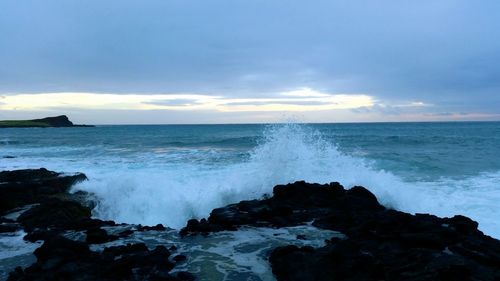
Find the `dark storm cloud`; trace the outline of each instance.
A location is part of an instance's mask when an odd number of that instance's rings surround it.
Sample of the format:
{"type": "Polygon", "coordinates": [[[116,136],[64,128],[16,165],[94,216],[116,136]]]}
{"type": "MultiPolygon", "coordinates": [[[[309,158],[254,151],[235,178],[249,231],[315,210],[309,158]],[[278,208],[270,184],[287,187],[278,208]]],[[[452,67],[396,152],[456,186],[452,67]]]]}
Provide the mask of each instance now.
{"type": "Polygon", "coordinates": [[[222,95],[229,97],[268,97],[277,92],[306,87],[333,93],[363,93],[385,100],[418,100],[449,107],[451,111],[469,109],[497,112],[500,104],[500,16],[500,2],[495,0],[471,1],[460,0],[300,1],[259,0],[253,1],[213,1],[157,0],[143,1],[115,0],[107,1],[5,0],[0,3],[0,93],[78,91],[122,93],[160,93],[183,92],[222,95]]]}

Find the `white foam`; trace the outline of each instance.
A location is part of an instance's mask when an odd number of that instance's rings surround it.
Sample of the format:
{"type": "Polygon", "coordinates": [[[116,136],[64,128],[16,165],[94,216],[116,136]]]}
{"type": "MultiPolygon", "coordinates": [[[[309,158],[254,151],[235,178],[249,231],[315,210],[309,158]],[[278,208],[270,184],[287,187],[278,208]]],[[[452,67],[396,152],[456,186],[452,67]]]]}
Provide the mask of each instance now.
{"type": "Polygon", "coordinates": [[[500,207],[500,171],[482,174],[462,179],[443,178],[432,182],[409,182],[389,172],[376,169],[361,155],[352,156],[341,153],[332,141],[325,141],[318,132],[307,126],[287,124],[272,126],[265,130],[263,140],[253,149],[245,160],[235,164],[212,163],[220,153],[208,150],[201,151],[189,148],[178,150],[135,151],[129,154],[111,154],[101,150],[107,147],[90,145],[83,148],[56,147],[52,148],[35,148],[17,147],[10,148],[4,153],[18,156],[17,158],[0,161],[0,169],[29,168],[45,167],[51,170],[71,172],[84,172],[90,180],[77,185],[74,189],[94,192],[101,201],[93,214],[100,218],[130,223],[153,224],[161,223],[176,228],[184,226],[187,219],[206,217],[212,209],[241,200],[258,198],[265,193],[271,193],[273,185],[302,180],[321,183],[337,181],[348,187],[361,184],[373,191],[384,205],[408,212],[432,213],[441,216],[451,216],[458,214],[469,216],[480,223],[479,228],[489,235],[500,238],[500,207]],[[50,151],[58,156],[49,161],[43,156],[50,151]],[[78,151],[76,155],[71,149],[78,151]]]}
{"type": "Polygon", "coordinates": [[[389,172],[373,169],[365,159],[346,155],[340,152],[335,145],[322,139],[321,135],[315,131],[299,125],[288,124],[270,127],[266,130],[263,141],[252,151],[249,158],[242,163],[219,167],[186,163],[157,163],[153,165],[138,163],[134,166],[83,170],[90,176],[90,181],[79,184],[76,189],[94,192],[101,199],[94,215],[104,219],[111,219],[122,222],[149,224],[162,223],[175,228],[183,227],[187,219],[194,217],[206,217],[213,208],[246,199],[259,198],[262,194],[271,192],[274,185],[301,180],[323,183],[338,181],[347,187],[362,185],[374,192],[383,204],[401,210],[411,212],[432,213],[442,216],[451,216],[457,214],[464,214],[480,222],[480,228],[490,235],[500,238],[499,212],[497,206],[500,199],[500,173],[485,174],[461,180],[443,179],[436,182],[407,182],[389,172]]]}
{"type": "MultiPolygon", "coordinates": [[[[268,261],[268,253],[274,248],[287,245],[321,247],[325,245],[325,241],[334,237],[342,238],[346,236],[334,231],[324,230],[308,225],[302,226],[277,228],[255,227],[243,227],[235,231],[224,231],[213,233],[208,236],[195,235],[181,238],[176,230],[135,232],[130,237],[102,244],[91,245],[91,249],[95,251],[102,251],[105,247],[123,245],[130,243],[144,243],[151,249],[159,245],[168,247],[173,244],[177,249],[173,255],[182,254],[187,256],[189,262],[178,264],[173,271],[187,271],[196,274],[199,280],[254,280],[271,281],[275,280],[268,261]],[[297,239],[297,235],[302,235],[304,239],[297,239]]],[[[115,226],[106,228],[107,232],[116,233],[124,229],[115,226]]]]}
{"type": "MultiPolygon", "coordinates": [[[[325,240],[334,237],[343,238],[343,235],[333,231],[323,230],[310,226],[299,226],[295,227],[284,227],[279,229],[267,228],[244,227],[236,231],[225,231],[212,234],[210,237],[192,237],[184,238],[184,242],[189,242],[184,246],[188,253],[198,250],[198,254],[189,264],[188,271],[192,272],[198,267],[202,266],[207,267],[206,263],[211,261],[216,264],[217,271],[223,273],[224,277],[222,280],[243,280],[239,278],[229,277],[230,273],[249,274],[252,276],[258,276],[258,280],[269,281],[275,280],[267,259],[269,251],[279,246],[292,245],[301,246],[321,247],[325,245],[325,240]],[[305,235],[306,239],[296,239],[297,234],[305,235]]],[[[199,278],[203,280],[207,280],[212,279],[207,276],[202,275],[206,273],[201,270],[199,278]]],[[[253,278],[249,278],[246,280],[253,280],[253,278]]]]}
{"type": "Polygon", "coordinates": [[[33,243],[23,240],[23,237],[27,234],[23,231],[19,231],[14,233],[5,233],[0,235],[0,261],[6,259],[18,256],[27,254],[31,254],[34,250],[41,246],[41,242],[37,242],[33,243]]]}

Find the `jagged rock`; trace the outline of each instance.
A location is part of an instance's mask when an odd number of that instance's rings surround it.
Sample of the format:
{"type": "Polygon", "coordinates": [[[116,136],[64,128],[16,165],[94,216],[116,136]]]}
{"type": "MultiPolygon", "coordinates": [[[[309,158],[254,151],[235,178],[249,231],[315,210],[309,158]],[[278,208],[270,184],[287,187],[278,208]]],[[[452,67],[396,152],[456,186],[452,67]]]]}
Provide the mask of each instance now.
{"type": "Polygon", "coordinates": [[[438,251],[427,248],[413,248],[399,247],[398,242],[378,244],[375,240],[369,246],[367,241],[359,241],[352,239],[345,239],[318,249],[307,247],[300,248],[295,246],[288,246],[275,249],[270,256],[270,262],[272,266],[273,272],[278,280],[315,280],[319,281],[334,280],[431,280],[496,280],[500,277],[498,264],[495,266],[486,264],[451,251],[438,251]]]}
{"type": "Polygon", "coordinates": [[[14,232],[22,229],[20,225],[16,223],[3,223],[1,224],[0,225],[0,233],[14,232]]]}
{"type": "Polygon", "coordinates": [[[181,254],[182,255],[177,255],[172,259],[177,263],[178,263],[186,261],[187,257],[186,256],[181,254]]]}
{"type": "Polygon", "coordinates": [[[363,187],[357,187],[347,191],[337,182],[325,185],[315,184],[308,184],[301,181],[286,185],[277,185],[273,190],[273,197],[262,200],[243,201],[220,208],[214,209],[207,220],[189,220],[186,227],[181,230],[181,235],[204,233],[226,230],[235,230],[239,226],[244,225],[277,227],[297,225],[330,215],[336,212],[355,212],[360,209],[363,213],[375,211],[384,210],[383,206],[379,204],[375,196],[363,187]]]}
{"type": "Polygon", "coordinates": [[[181,235],[208,234],[215,231],[234,230],[243,225],[275,227],[290,226],[311,222],[320,228],[338,231],[346,235],[345,239],[333,238],[327,241],[327,245],[319,248],[288,246],[275,249],[270,253],[270,262],[274,273],[278,280],[413,280],[500,280],[500,241],[487,236],[477,229],[478,223],[464,216],[455,216],[451,218],[441,218],[427,214],[419,214],[413,215],[384,208],[372,193],[363,187],[357,186],[346,191],[338,182],[325,185],[297,182],[292,184],[276,186],[273,191],[273,197],[261,200],[244,201],[213,210],[207,220],[189,220],[181,235]]]}
{"type": "Polygon", "coordinates": [[[192,275],[188,273],[178,273],[174,275],[169,273],[175,265],[168,260],[170,253],[164,246],[158,246],[151,251],[143,243],[120,246],[108,247],[101,253],[91,251],[86,243],[71,240],[58,236],[54,236],[43,244],[40,248],[35,251],[37,262],[24,270],[18,268],[11,273],[8,280],[97,280],[181,280],[194,280],[192,275]]]}
{"type": "Polygon", "coordinates": [[[76,202],[70,201],[64,201],[57,199],[49,199],[23,213],[17,220],[29,231],[36,228],[57,227],[66,229],[71,228],[71,229],[78,228],[79,222],[86,220],[90,220],[91,214],[91,210],[88,208],[83,206],[76,202]]]}
{"type": "Polygon", "coordinates": [[[154,226],[145,226],[139,225],[137,229],[139,231],[165,231],[166,229],[162,224],[158,224],[154,226]]]}
{"type": "Polygon", "coordinates": [[[59,194],[66,193],[73,184],[87,179],[85,175],[80,173],[73,175],[64,175],[41,168],[42,169],[32,169],[9,171],[4,171],[0,172],[0,214],[12,209],[42,201],[47,198],[59,194]]]}
{"type": "Polygon", "coordinates": [[[104,229],[100,228],[91,228],[86,231],[86,243],[91,244],[99,244],[108,242],[116,240],[120,237],[119,236],[113,235],[109,235],[104,229]]]}
{"type": "MultiPolygon", "coordinates": [[[[357,186],[347,190],[338,183],[321,184],[309,184],[302,181],[291,184],[275,186],[273,196],[258,200],[243,201],[213,210],[208,219],[190,220],[181,232],[181,236],[198,234],[209,235],[212,231],[237,230],[240,226],[271,227],[293,226],[310,223],[317,227],[342,232],[346,238],[331,237],[321,248],[288,246],[271,249],[269,259],[273,272],[278,280],[412,280],[500,280],[500,242],[479,232],[477,222],[460,215],[449,218],[441,218],[427,214],[412,215],[383,207],[372,193],[363,187],[357,186]]],[[[17,220],[29,234],[24,238],[29,241],[46,240],[36,252],[37,262],[25,270],[19,268],[10,274],[9,280],[194,280],[194,276],[185,272],[171,273],[173,266],[186,260],[184,255],[171,256],[174,246],[169,250],[161,246],[149,251],[144,244],[108,247],[101,253],[90,251],[88,244],[106,242],[132,234],[132,230],[126,230],[116,236],[108,234],[101,226],[115,224],[90,218],[90,206],[84,206],[81,201],[88,196],[83,193],[73,197],[65,193],[73,183],[84,179],[85,175],[65,176],[42,169],[0,172],[0,191],[13,198],[15,207],[33,203],[39,203],[19,216],[17,220]],[[69,240],[59,236],[66,230],[84,230],[87,235],[85,243],[69,240]]],[[[165,230],[164,225],[150,226],[139,226],[138,231],[165,230]]],[[[1,219],[0,226],[7,228],[16,224],[13,220],[1,219]]],[[[297,239],[305,239],[304,235],[297,235],[297,239]]],[[[0,203],[6,197],[0,195],[0,203]]]]}
{"type": "MultiPolygon", "coordinates": [[[[117,235],[110,235],[100,227],[116,225],[111,221],[103,221],[91,218],[92,200],[88,200],[89,194],[80,192],[75,194],[67,193],[71,185],[87,178],[82,174],[71,176],[65,176],[42,168],[37,170],[21,170],[0,172],[0,202],[7,202],[7,205],[1,205],[1,212],[14,208],[21,213],[15,220],[0,217],[0,232],[18,230],[21,225],[27,233],[24,239],[32,242],[44,239],[44,244],[34,252],[37,262],[25,269],[17,268],[9,275],[9,280],[152,280],[194,280],[194,276],[186,272],[169,273],[176,263],[169,261],[170,251],[161,245],[150,251],[144,244],[136,244],[104,248],[102,253],[90,251],[88,244],[105,243],[132,234],[132,230],[126,230],[117,235]],[[63,237],[68,230],[85,231],[86,237],[84,242],[73,241],[63,237]],[[31,206],[16,208],[27,204],[34,204],[31,206]]],[[[152,230],[161,231],[166,229],[162,224],[150,227],[139,227],[141,231],[152,230]]],[[[180,262],[178,255],[174,260],[180,262]]]]}

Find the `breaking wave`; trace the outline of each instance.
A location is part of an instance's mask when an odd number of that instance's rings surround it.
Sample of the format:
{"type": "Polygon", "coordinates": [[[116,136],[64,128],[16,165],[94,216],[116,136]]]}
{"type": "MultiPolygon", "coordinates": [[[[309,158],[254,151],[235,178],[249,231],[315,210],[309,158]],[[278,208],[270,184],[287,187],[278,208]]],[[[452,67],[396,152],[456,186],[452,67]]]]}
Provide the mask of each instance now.
{"type": "Polygon", "coordinates": [[[273,186],[298,180],[322,183],[337,181],[348,188],[355,185],[363,185],[373,192],[385,206],[413,213],[431,213],[440,216],[467,215],[479,222],[481,230],[495,237],[500,237],[500,212],[498,205],[500,198],[500,172],[487,173],[459,180],[443,178],[433,182],[416,182],[407,181],[387,171],[376,169],[370,161],[360,156],[351,156],[343,153],[330,141],[326,141],[319,132],[306,126],[294,124],[268,126],[265,130],[263,137],[242,162],[216,166],[203,163],[177,161],[150,165],[138,165],[125,169],[121,169],[119,161],[116,165],[90,165],[83,170],[91,180],[76,185],[74,190],[82,190],[94,193],[99,200],[94,215],[100,218],[130,223],[152,224],[161,223],[176,228],[183,227],[188,219],[194,217],[206,217],[212,209],[242,200],[260,198],[263,194],[272,192],[273,186]]]}

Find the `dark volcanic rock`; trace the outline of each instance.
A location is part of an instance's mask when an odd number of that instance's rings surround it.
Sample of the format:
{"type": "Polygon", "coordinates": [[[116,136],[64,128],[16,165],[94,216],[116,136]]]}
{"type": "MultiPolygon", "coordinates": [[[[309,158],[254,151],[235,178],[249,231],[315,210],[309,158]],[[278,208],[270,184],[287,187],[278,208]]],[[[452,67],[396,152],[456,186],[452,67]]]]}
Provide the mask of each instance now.
{"type": "Polygon", "coordinates": [[[0,214],[11,209],[34,203],[39,202],[48,197],[67,192],[70,187],[76,183],[87,179],[84,174],[64,175],[41,168],[42,169],[33,169],[9,171],[4,171],[0,172],[0,214]]]}
{"type": "Polygon", "coordinates": [[[427,214],[413,215],[385,208],[379,204],[375,196],[365,188],[357,186],[346,191],[338,182],[327,185],[311,184],[297,182],[293,184],[275,186],[272,198],[260,200],[244,201],[213,210],[208,219],[188,221],[187,226],[181,231],[181,235],[206,234],[216,231],[234,230],[243,225],[279,227],[290,226],[312,222],[316,227],[343,232],[347,239],[332,238],[326,246],[319,248],[288,246],[275,249],[270,256],[270,262],[274,273],[278,280],[447,280],[500,280],[500,241],[485,235],[477,229],[478,224],[467,217],[457,216],[450,218],[441,218],[427,214]]]}
{"type": "Polygon", "coordinates": [[[274,227],[299,225],[320,218],[326,217],[337,212],[355,212],[370,213],[386,209],[378,203],[375,196],[363,187],[356,187],[347,191],[337,182],[323,185],[317,184],[309,184],[302,181],[286,185],[277,185],[273,190],[273,197],[267,199],[246,201],[213,210],[207,220],[190,220],[185,228],[180,231],[183,236],[192,233],[206,233],[225,230],[234,230],[241,225],[264,226],[270,226],[274,227]]]}
{"type": "Polygon", "coordinates": [[[137,229],[139,231],[163,231],[167,229],[161,224],[158,224],[154,226],[145,226],[139,225],[137,229]]]}
{"type": "Polygon", "coordinates": [[[11,223],[2,223],[4,224],[0,224],[0,233],[14,232],[20,230],[21,230],[21,226],[19,224],[11,223]]]}
{"type": "Polygon", "coordinates": [[[152,250],[148,250],[144,244],[129,244],[125,246],[108,247],[101,253],[91,251],[86,243],[69,240],[59,236],[55,236],[45,242],[40,248],[35,251],[37,262],[24,270],[18,268],[11,273],[8,280],[131,280],[193,280],[193,276],[187,273],[172,275],[168,272],[176,265],[168,260],[170,253],[164,246],[158,246],[152,250]]]}
{"type": "MultiPolygon", "coordinates": [[[[103,221],[91,218],[92,200],[88,201],[89,194],[81,192],[74,194],[66,193],[71,185],[87,178],[82,174],[71,176],[66,176],[43,169],[37,170],[24,170],[0,172],[0,200],[2,212],[13,208],[17,209],[10,211],[24,211],[14,220],[0,218],[0,232],[10,232],[19,230],[21,225],[28,234],[23,239],[33,242],[44,239],[44,244],[34,252],[37,262],[24,270],[19,267],[11,273],[8,280],[194,280],[194,276],[186,272],[170,273],[176,263],[169,260],[171,253],[165,247],[159,246],[150,251],[144,244],[138,244],[105,248],[102,253],[91,251],[88,245],[109,242],[131,234],[132,230],[124,231],[117,235],[110,235],[100,227],[116,225],[111,221],[103,221]],[[84,242],[73,241],[63,237],[68,230],[85,231],[86,237],[84,242]],[[22,208],[17,207],[32,204],[22,208]]],[[[140,227],[140,231],[151,230],[161,231],[166,229],[162,224],[150,227],[140,227]]],[[[179,258],[175,258],[175,262],[180,262],[179,258]]]]}
{"type": "MultiPolygon", "coordinates": [[[[28,204],[35,204],[16,219],[29,234],[24,239],[31,241],[47,239],[67,229],[78,230],[95,229],[105,225],[114,225],[114,222],[105,222],[91,218],[91,208],[85,205],[92,206],[92,201],[86,201],[88,194],[80,192],[71,195],[67,192],[73,184],[87,179],[84,174],[64,175],[41,168],[0,172],[0,213],[5,213],[9,210],[22,210],[21,206],[28,204]]],[[[2,223],[0,227],[0,232],[16,230],[16,224],[2,223]]]]}
{"type": "Polygon", "coordinates": [[[91,210],[88,208],[81,205],[77,202],[71,201],[65,201],[57,199],[47,199],[39,205],[32,208],[22,214],[18,219],[18,220],[28,231],[37,228],[56,227],[68,229],[69,228],[74,229],[83,220],[89,220],[91,216],[91,210]]]}
{"type": "Polygon", "coordinates": [[[178,263],[186,261],[187,257],[184,255],[177,255],[172,259],[177,263],[178,263]]]}
{"type": "Polygon", "coordinates": [[[115,235],[108,235],[108,234],[104,229],[100,228],[91,228],[86,231],[86,243],[91,244],[98,244],[105,243],[111,241],[117,240],[119,237],[115,235]]]}
{"type": "Polygon", "coordinates": [[[423,280],[499,280],[500,274],[498,265],[488,265],[476,260],[456,253],[452,251],[438,251],[427,248],[412,248],[400,247],[397,242],[377,244],[374,240],[369,246],[366,240],[362,242],[353,239],[345,239],[318,249],[307,247],[299,248],[295,246],[289,246],[277,248],[271,253],[270,262],[274,273],[278,280],[319,280],[423,280]]]}
{"type": "Polygon", "coordinates": [[[14,221],[13,220],[2,217],[0,217],[0,233],[14,232],[22,229],[21,225],[20,225],[14,221]]]}
{"type": "MultiPolygon", "coordinates": [[[[409,214],[385,208],[369,190],[359,186],[346,190],[338,183],[320,185],[297,182],[292,184],[275,186],[272,197],[259,200],[244,201],[213,210],[207,219],[189,220],[180,235],[209,234],[216,231],[237,230],[239,226],[274,227],[294,226],[309,223],[319,228],[338,231],[344,234],[345,238],[334,237],[326,241],[326,245],[320,248],[288,246],[277,248],[269,252],[269,260],[274,274],[278,280],[409,280],[485,280],[500,281],[500,241],[485,235],[478,229],[478,223],[464,216],[441,218],[427,214],[409,214]]],[[[183,255],[170,256],[174,246],[169,250],[161,246],[150,251],[144,244],[108,247],[101,253],[90,250],[88,244],[103,243],[132,234],[133,230],[127,229],[117,235],[110,235],[101,227],[115,223],[92,219],[90,215],[92,204],[86,205],[81,202],[88,194],[69,195],[65,193],[73,183],[85,179],[85,175],[65,176],[42,169],[0,172],[0,212],[27,204],[39,203],[20,215],[16,221],[0,218],[0,231],[13,231],[20,223],[29,234],[24,238],[30,241],[45,240],[44,245],[35,251],[37,262],[23,271],[20,267],[10,274],[9,280],[194,280],[194,276],[185,272],[172,273],[173,266],[189,260],[183,255]],[[76,242],[62,237],[66,230],[86,231],[86,242],[76,242]]],[[[137,226],[138,231],[165,231],[164,225],[150,226],[137,226]]],[[[297,235],[297,239],[308,239],[302,235],[297,235]]]]}

